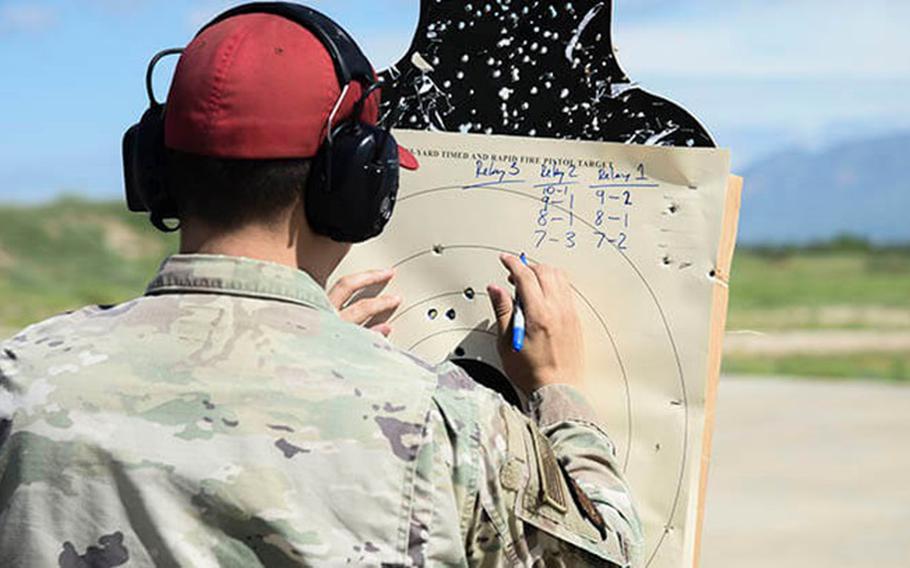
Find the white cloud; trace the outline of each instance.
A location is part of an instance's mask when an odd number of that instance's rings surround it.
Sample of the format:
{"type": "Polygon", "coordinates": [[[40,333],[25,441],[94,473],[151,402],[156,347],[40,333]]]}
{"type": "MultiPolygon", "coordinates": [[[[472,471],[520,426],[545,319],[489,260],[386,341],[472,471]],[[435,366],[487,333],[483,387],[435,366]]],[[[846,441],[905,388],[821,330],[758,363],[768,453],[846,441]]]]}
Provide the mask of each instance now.
{"type": "Polygon", "coordinates": [[[910,2],[903,0],[737,0],[616,0],[613,26],[614,40],[622,66],[633,80],[640,82],[645,88],[678,102],[706,123],[721,145],[732,146],[739,165],[790,146],[819,147],[910,128],[910,37],[903,29],[910,20],[910,2]]]}
{"type": "Polygon", "coordinates": [[[905,77],[910,75],[910,37],[904,29],[910,18],[910,1],[868,0],[862,3],[827,0],[803,0],[799,2],[776,1],[729,3],[725,7],[713,2],[694,2],[685,9],[674,9],[672,18],[664,17],[645,20],[629,16],[629,21],[623,21],[622,5],[618,5],[614,36],[620,59],[628,72],[731,77],[795,77],[843,78],[846,82],[869,78],[905,77]]]}
{"type": "Polygon", "coordinates": [[[48,6],[21,3],[19,4],[8,4],[0,7],[0,33],[28,33],[41,32],[53,27],[58,21],[57,12],[48,6]]]}

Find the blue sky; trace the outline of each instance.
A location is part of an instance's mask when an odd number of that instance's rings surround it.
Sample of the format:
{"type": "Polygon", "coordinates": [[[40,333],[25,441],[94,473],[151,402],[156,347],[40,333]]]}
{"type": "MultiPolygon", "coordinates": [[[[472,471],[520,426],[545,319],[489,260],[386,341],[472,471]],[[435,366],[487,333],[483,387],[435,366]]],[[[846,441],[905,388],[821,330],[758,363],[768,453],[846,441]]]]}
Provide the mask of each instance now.
{"type": "MultiPolygon", "coordinates": [[[[846,140],[860,139],[910,127],[910,35],[904,30],[910,19],[910,2],[899,0],[866,0],[862,3],[839,0],[617,0],[614,9],[614,34],[620,62],[635,82],[685,105],[708,126],[720,144],[733,149],[735,167],[741,169],[764,155],[796,147],[821,148],[846,140]]],[[[144,107],[143,75],[147,59],[160,48],[184,45],[202,23],[232,3],[219,0],[0,0],[0,200],[39,200],[65,192],[97,197],[118,197],[121,192],[120,140],[124,129],[137,119],[144,107]]],[[[309,3],[326,12],[348,28],[379,68],[394,62],[406,48],[417,19],[418,0],[324,0],[309,3]]],[[[159,93],[166,93],[170,70],[163,67],[158,79],[159,93]]]]}

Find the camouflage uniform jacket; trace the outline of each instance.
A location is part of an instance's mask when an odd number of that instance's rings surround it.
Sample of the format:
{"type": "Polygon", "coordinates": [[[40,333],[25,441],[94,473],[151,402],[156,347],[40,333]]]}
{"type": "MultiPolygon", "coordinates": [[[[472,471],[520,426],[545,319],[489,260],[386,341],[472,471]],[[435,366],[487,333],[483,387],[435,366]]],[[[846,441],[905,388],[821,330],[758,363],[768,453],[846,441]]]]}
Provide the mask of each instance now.
{"type": "Polygon", "coordinates": [[[31,326],[0,346],[0,565],[11,567],[156,566],[390,566],[635,565],[641,532],[626,486],[618,471],[611,442],[578,392],[567,386],[548,386],[532,395],[530,419],[449,363],[432,367],[369,330],[341,321],[321,287],[303,271],[248,259],[205,255],[179,255],[168,258],[144,296],[114,307],[90,307],[31,326]]]}

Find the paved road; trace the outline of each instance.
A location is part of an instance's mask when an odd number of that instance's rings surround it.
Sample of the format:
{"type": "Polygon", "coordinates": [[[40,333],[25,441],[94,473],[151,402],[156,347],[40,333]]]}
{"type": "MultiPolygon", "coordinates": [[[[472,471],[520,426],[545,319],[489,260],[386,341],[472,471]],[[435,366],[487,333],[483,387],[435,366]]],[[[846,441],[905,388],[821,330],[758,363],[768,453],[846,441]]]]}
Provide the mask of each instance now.
{"type": "Polygon", "coordinates": [[[709,482],[702,564],[703,568],[783,568],[845,567],[910,568],[910,386],[868,382],[836,382],[725,377],[721,382],[713,461],[709,482]]]}

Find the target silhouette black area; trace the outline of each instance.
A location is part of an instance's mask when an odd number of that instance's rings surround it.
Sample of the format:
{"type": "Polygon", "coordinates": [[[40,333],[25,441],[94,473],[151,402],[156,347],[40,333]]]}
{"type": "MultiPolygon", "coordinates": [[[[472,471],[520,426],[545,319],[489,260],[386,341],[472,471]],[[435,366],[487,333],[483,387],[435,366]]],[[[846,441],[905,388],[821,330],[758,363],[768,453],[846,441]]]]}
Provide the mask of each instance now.
{"type": "Polygon", "coordinates": [[[505,375],[497,368],[485,362],[472,359],[455,357],[450,360],[460,367],[472,377],[478,383],[490,389],[500,393],[507,402],[519,408],[521,407],[521,401],[517,393],[505,375]]]}
{"type": "Polygon", "coordinates": [[[418,26],[407,53],[400,61],[383,72],[382,117],[387,125],[408,129],[517,135],[672,146],[713,147],[715,142],[698,120],[681,106],[639,88],[618,65],[612,43],[612,1],[585,0],[569,2],[497,2],[453,0],[421,0],[418,26]]]}

